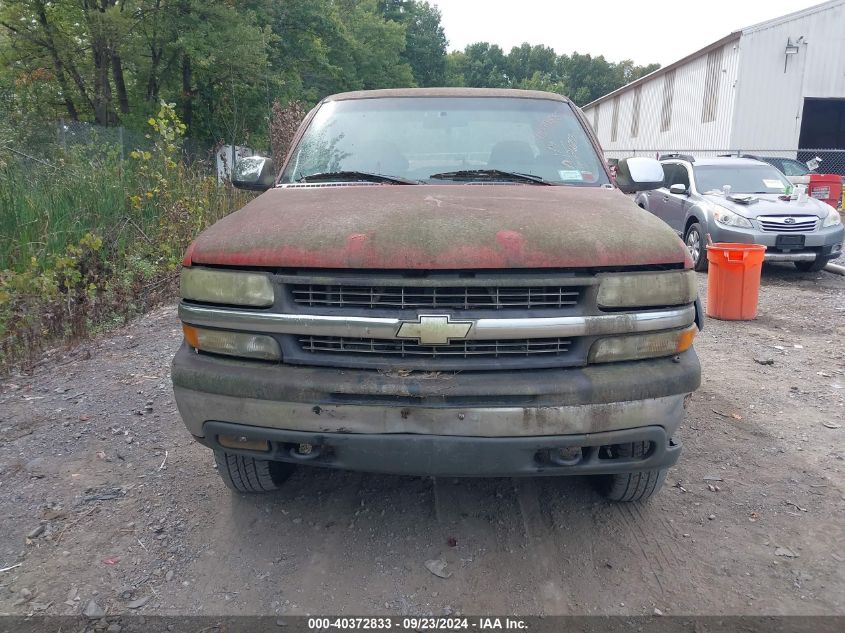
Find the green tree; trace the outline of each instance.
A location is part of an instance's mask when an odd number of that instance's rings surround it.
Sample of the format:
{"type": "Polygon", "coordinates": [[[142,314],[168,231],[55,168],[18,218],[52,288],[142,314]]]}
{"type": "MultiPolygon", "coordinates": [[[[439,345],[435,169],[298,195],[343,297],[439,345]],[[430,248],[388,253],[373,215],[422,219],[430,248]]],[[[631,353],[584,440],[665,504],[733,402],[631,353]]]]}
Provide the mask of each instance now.
{"type": "Polygon", "coordinates": [[[557,77],[556,68],[558,56],[552,48],[541,45],[532,45],[527,42],[518,47],[513,47],[507,57],[508,77],[514,85],[531,78],[537,73],[554,81],[557,77]]]}
{"type": "MultiPolygon", "coordinates": [[[[415,85],[410,65],[402,60],[402,54],[405,48],[405,26],[399,23],[385,20],[378,10],[376,0],[336,0],[341,8],[341,17],[347,29],[347,49],[344,53],[352,59],[361,89],[403,87],[415,85]]],[[[337,55],[343,55],[344,51],[338,50],[337,55]]]]}
{"type": "Polygon", "coordinates": [[[464,74],[466,66],[466,54],[462,51],[452,51],[446,57],[444,83],[446,86],[457,87],[467,86],[464,74]]]}
{"type": "Polygon", "coordinates": [[[258,26],[253,9],[259,0],[212,3],[199,0],[85,0],[57,2],[42,0],[7,0],[0,5],[0,21],[6,41],[0,55],[14,60],[11,72],[18,77],[49,77],[53,103],[62,105],[67,118],[88,120],[104,126],[130,121],[140,128],[147,115],[157,109],[160,96],[178,101],[181,116],[194,135],[206,137],[213,133],[207,113],[231,115],[233,91],[249,109],[260,86],[266,86],[266,50],[272,43],[272,34],[258,26]]]}
{"type": "Polygon", "coordinates": [[[425,1],[413,0],[380,0],[379,5],[380,10],[386,19],[404,25],[406,30],[406,45],[401,57],[411,67],[416,84],[423,87],[444,85],[446,73],[446,48],[448,43],[441,22],[441,14],[439,9],[425,1]]]}
{"type": "Polygon", "coordinates": [[[508,67],[507,60],[501,48],[497,45],[484,42],[467,45],[464,51],[464,57],[460,60],[459,73],[463,76],[466,87],[508,87],[510,83],[508,77],[508,67]]]}

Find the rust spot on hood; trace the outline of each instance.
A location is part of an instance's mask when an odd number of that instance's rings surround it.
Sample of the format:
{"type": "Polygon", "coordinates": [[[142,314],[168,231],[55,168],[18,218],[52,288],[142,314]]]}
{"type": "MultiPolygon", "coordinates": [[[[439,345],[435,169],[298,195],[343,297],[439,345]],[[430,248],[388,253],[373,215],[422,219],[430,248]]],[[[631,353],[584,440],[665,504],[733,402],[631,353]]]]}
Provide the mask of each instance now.
{"type": "Polygon", "coordinates": [[[244,266],[327,268],[418,269],[475,269],[601,267],[691,263],[685,246],[665,223],[638,207],[618,190],[580,187],[540,187],[520,185],[436,185],[392,186],[388,185],[327,188],[274,188],[203,232],[185,254],[191,263],[244,266]]]}

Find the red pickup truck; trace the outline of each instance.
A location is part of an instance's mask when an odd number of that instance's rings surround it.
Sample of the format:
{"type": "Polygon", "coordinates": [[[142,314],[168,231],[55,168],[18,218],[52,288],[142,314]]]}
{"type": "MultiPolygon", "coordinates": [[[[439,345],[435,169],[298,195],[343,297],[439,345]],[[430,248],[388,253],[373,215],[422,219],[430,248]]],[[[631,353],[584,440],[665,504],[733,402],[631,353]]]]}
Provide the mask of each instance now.
{"type": "Polygon", "coordinates": [[[595,138],[580,111],[563,96],[541,92],[479,89],[409,89],[349,93],[327,97],[306,117],[279,172],[268,158],[251,157],[236,165],[235,185],[266,192],[202,233],[185,253],[179,311],[186,339],[174,359],[172,375],[177,405],[191,435],[214,451],[220,476],[236,492],[264,492],[278,487],[297,464],[377,472],[442,476],[590,475],[608,499],[641,500],[658,491],[681,449],[676,434],[682,420],[684,397],[700,385],[700,365],[691,343],[702,322],[689,252],[672,230],[622,193],[662,186],[662,166],[647,157],[621,160],[613,183],[595,138]]]}

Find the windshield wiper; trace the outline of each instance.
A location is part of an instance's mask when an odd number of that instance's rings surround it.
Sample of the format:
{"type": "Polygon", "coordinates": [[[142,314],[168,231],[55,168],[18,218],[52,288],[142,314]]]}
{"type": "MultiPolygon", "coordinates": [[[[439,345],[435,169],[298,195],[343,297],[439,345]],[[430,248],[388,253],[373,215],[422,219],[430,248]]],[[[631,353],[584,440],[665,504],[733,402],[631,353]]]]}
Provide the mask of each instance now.
{"type": "Polygon", "coordinates": [[[297,180],[297,182],[330,182],[334,181],[349,182],[371,182],[397,184],[420,184],[419,181],[412,180],[401,177],[357,171],[335,171],[333,172],[323,172],[301,176],[297,180]]]}
{"type": "Polygon", "coordinates": [[[553,185],[541,177],[536,175],[525,173],[506,171],[495,169],[476,169],[474,170],[463,170],[431,174],[428,178],[437,179],[465,181],[502,181],[525,182],[541,185],[553,185]]]}

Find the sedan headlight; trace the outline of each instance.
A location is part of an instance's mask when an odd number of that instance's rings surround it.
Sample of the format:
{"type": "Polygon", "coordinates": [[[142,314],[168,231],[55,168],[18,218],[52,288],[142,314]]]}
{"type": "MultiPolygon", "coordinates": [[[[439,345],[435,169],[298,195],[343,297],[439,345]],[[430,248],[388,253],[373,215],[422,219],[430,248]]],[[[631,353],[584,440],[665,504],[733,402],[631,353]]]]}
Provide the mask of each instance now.
{"type": "Polygon", "coordinates": [[[713,212],[714,217],[717,223],[723,226],[739,228],[752,228],[751,222],[747,219],[734,212],[719,206],[715,206],[713,212]]]}
{"type": "Polygon", "coordinates": [[[682,305],[692,303],[697,295],[696,277],[692,270],[654,273],[610,274],[602,278],[597,301],[599,306],[603,308],[646,307],[682,305]]]}
{"type": "Polygon", "coordinates": [[[689,349],[698,330],[694,324],[686,328],[654,333],[621,336],[598,339],[592,346],[589,357],[590,363],[599,363],[625,361],[675,355],[689,349]]]}
{"type": "Polygon", "coordinates": [[[835,209],[831,207],[827,216],[822,223],[822,227],[828,227],[837,225],[842,224],[842,219],[840,213],[835,209]]]}
{"type": "Polygon", "coordinates": [[[190,325],[184,324],[183,331],[186,342],[195,350],[224,355],[259,359],[264,360],[281,360],[281,354],[279,346],[276,340],[270,336],[228,331],[199,328],[190,325]]]}
{"type": "Polygon", "coordinates": [[[203,302],[242,306],[265,307],[273,305],[274,299],[273,285],[268,275],[264,273],[243,272],[192,267],[182,268],[180,284],[180,292],[183,299],[203,302]]]}

